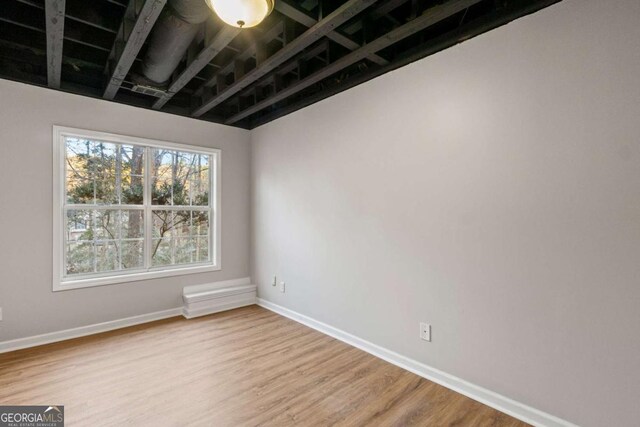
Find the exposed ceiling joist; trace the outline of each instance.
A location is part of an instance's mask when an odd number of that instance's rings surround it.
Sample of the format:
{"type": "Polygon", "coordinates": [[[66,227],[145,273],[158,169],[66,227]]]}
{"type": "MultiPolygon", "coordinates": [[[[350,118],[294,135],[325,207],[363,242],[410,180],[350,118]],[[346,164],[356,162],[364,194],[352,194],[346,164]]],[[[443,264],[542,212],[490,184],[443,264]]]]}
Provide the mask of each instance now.
{"type": "Polygon", "coordinates": [[[453,0],[447,3],[430,8],[421,15],[413,20],[376,39],[359,49],[346,55],[320,70],[282,90],[270,97],[250,107],[226,120],[225,124],[233,124],[310,86],[365,58],[370,54],[385,48],[415,33],[435,24],[480,2],[482,0],[453,0]]]}
{"type": "MultiPolygon", "coordinates": [[[[473,6],[424,30],[407,35],[394,37],[383,45],[375,45],[394,30],[419,18],[427,5],[447,5],[458,0],[380,0],[369,3],[321,0],[277,0],[277,11],[261,25],[250,31],[244,30],[211,61],[200,67],[209,58],[197,56],[215,32],[199,31],[193,40],[181,65],[173,65],[161,81],[169,81],[167,93],[161,90],[145,92],[135,85],[145,81],[132,74],[137,63],[142,64],[146,44],[159,19],[147,19],[143,12],[147,6],[160,3],[157,11],[160,16],[170,0],[0,0],[0,77],[38,85],[49,85],[71,92],[94,97],[106,96],[119,102],[146,108],[160,108],[165,112],[248,128],[258,126],[380,75],[561,0],[480,0],[473,6]],[[355,5],[344,19],[337,19],[321,29],[333,9],[355,5]],[[147,25],[145,36],[135,40],[134,28],[147,25]],[[126,65],[116,74],[118,63],[126,65]]],[[[183,0],[198,4],[201,0],[183,0]]]]}
{"type": "MultiPolygon", "coordinates": [[[[280,13],[307,27],[313,27],[318,21],[292,5],[283,0],[278,0],[275,5],[275,9],[280,13]]],[[[357,50],[361,45],[336,31],[332,31],[327,34],[328,38],[335,42],[352,51],[357,50]]],[[[379,65],[384,65],[389,64],[387,60],[376,54],[373,54],[368,57],[371,61],[379,65]]]]}
{"type": "MultiPolygon", "coordinates": [[[[116,34],[116,31],[98,22],[93,21],[79,16],[75,16],[71,11],[67,10],[65,13],[65,18],[67,19],[100,29],[112,33],[116,34]]],[[[34,0],[15,0],[19,3],[23,4],[39,9],[43,10],[44,6],[36,1],[34,0]]]]}
{"type": "MultiPolygon", "coordinates": [[[[381,18],[385,16],[389,19],[398,22],[388,14],[396,9],[408,1],[409,0],[387,0],[387,1],[375,7],[371,12],[369,18],[374,21],[381,18]]],[[[362,21],[357,21],[349,25],[343,30],[348,33],[349,34],[360,30],[363,24],[362,21]]]]}
{"type": "Polygon", "coordinates": [[[251,86],[236,94],[235,97],[242,97],[254,92],[257,87],[266,86],[274,83],[279,80],[282,76],[295,71],[295,70],[300,68],[300,64],[313,58],[319,59],[320,55],[328,53],[329,47],[329,41],[325,38],[323,41],[319,42],[308,48],[298,55],[278,68],[273,72],[267,75],[251,86]]]}
{"type": "Polygon", "coordinates": [[[113,45],[107,64],[106,70],[108,81],[102,97],[109,100],[114,98],[127,75],[139,52],[161,12],[167,0],[131,0],[126,10],[125,15],[113,45]]]}
{"type": "Polygon", "coordinates": [[[153,105],[153,109],[160,109],[181,89],[194,77],[216,56],[241,32],[241,29],[225,25],[210,41],[187,66],[174,81],[170,85],[167,92],[163,97],[158,99],[153,105]]]}
{"type": "Polygon", "coordinates": [[[272,40],[282,33],[285,24],[281,21],[274,25],[261,36],[260,39],[253,43],[246,49],[235,57],[219,70],[196,90],[195,95],[200,96],[204,94],[206,88],[215,86],[219,75],[227,75],[233,71],[237,61],[246,61],[256,53],[258,43],[266,43],[272,40]]]}
{"type": "Polygon", "coordinates": [[[378,19],[386,15],[402,5],[409,0],[389,0],[377,7],[373,10],[371,16],[373,20],[378,19]]]}
{"type": "Polygon", "coordinates": [[[271,71],[281,64],[291,58],[299,52],[347,21],[375,2],[375,0],[350,0],[344,4],[302,34],[263,62],[244,76],[210,98],[205,100],[202,105],[194,110],[192,115],[198,117],[202,115],[271,71]]]}
{"type": "MultiPolygon", "coordinates": [[[[0,22],[6,23],[28,29],[40,33],[47,34],[47,30],[41,26],[41,21],[46,20],[46,14],[44,5],[38,8],[38,11],[32,11],[27,9],[29,13],[23,8],[16,8],[14,3],[8,3],[2,11],[3,16],[0,16],[0,22]]],[[[63,35],[64,41],[69,41],[87,46],[91,48],[108,52],[109,49],[94,43],[82,39],[82,34],[67,26],[64,28],[63,35]]],[[[65,19],[69,18],[68,12],[65,9],[65,19]]],[[[68,8],[68,3],[65,7],[68,8]]]]}
{"type": "MultiPolygon", "coordinates": [[[[67,35],[63,37],[64,40],[69,41],[83,45],[97,50],[104,51],[109,51],[109,50],[101,46],[81,40],[70,35],[67,35]]],[[[4,22],[41,33],[46,33],[46,31],[40,28],[32,26],[28,24],[24,24],[24,23],[0,17],[0,22],[4,22]]]]}
{"type": "Polygon", "coordinates": [[[62,63],[64,32],[64,24],[65,0],[45,0],[45,7],[46,33],[47,59],[47,78],[48,86],[54,88],[60,88],[62,63]]]}

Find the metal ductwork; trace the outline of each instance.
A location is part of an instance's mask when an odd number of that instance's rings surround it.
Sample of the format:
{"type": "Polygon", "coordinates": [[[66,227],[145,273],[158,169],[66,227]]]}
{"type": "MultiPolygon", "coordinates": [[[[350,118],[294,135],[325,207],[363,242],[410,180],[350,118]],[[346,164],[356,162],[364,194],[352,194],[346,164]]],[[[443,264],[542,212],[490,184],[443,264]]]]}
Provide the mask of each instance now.
{"type": "Polygon", "coordinates": [[[145,81],[139,82],[146,85],[163,86],[167,84],[172,74],[177,67],[200,28],[200,24],[206,21],[213,12],[209,9],[204,0],[169,0],[165,9],[153,28],[146,53],[143,59],[141,70],[145,81]]]}

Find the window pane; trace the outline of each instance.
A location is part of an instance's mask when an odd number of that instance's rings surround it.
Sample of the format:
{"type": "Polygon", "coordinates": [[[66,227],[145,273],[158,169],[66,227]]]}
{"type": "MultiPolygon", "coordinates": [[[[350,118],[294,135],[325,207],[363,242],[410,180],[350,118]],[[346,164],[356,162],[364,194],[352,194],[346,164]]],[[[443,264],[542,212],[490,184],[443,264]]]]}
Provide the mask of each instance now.
{"type": "Polygon", "coordinates": [[[209,211],[192,211],[191,214],[192,215],[190,233],[191,236],[209,236],[209,211]]]}
{"type": "Polygon", "coordinates": [[[138,238],[144,238],[144,210],[121,210],[121,238],[125,239],[138,238]]]}
{"type": "Polygon", "coordinates": [[[80,243],[68,243],[66,246],[66,257],[67,261],[66,270],[66,275],[94,273],[94,260],[95,260],[92,242],[82,242],[80,243]]]}
{"type": "Polygon", "coordinates": [[[199,210],[193,211],[189,210],[179,211],[153,210],[153,243],[152,262],[153,266],[184,264],[198,262],[205,262],[209,260],[208,242],[209,214],[208,210],[199,210]]]}
{"type": "Polygon", "coordinates": [[[66,137],[66,184],[67,202],[77,204],[99,204],[108,205],[121,203],[143,205],[144,147],[117,144],[91,140],[66,137]]]}
{"type": "Polygon", "coordinates": [[[92,145],[90,141],[76,138],[72,138],[66,137],[65,150],[66,180],[65,185],[68,203],[74,203],[78,204],[85,203],[93,203],[95,199],[95,190],[93,177],[89,169],[89,160],[92,156],[91,151],[92,145]]]}
{"type": "Polygon", "coordinates": [[[116,183],[116,153],[119,147],[114,144],[98,141],[91,141],[91,156],[89,159],[89,170],[92,175],[95,182],[95,204],[113,204],[118,202],[116,183]]]}
{"type": "Polygon", "coordinates": [[[172,175],[175,173],[174,163],[174,152],[155,148],[152,152],[152,168],[151,172],[152,186],[152,204],[157,205],[172,205],[173,183],[172,175]]]}
{"type": "Polygon", "coordinates": [[[144,210],[95,209],[94,210],[68,210],[66,217],[67,223],[65,239],[65,244],[67,248],[67,262],[66,271],[67,275],[114,271],[144,268],[144,210]]]}
{"type": "Polygon", "coordinates": [[[192,224],[192,211],[174,211],[174,227],[173,229],[175,237],[189,237],[191,232],[192,224]]]}
{"type": "Polygon", "coordinates": [[[96,271],[101,272],[115,271],[120,269],[119,267],[118,244],[114,241],[98,241],[95,243],[96,253],[96,271]]]}
{"type": "Polygon", "coordinates": [[[190,173],[193,161],[193,155],[189,153],[179,152],[174,152],[174,166],[175,172],[172,177],[173,181],[173,206],[188,206],[190,203],[188,185],[189,183],[190,173]]]}
{"type": "Polygon", "coordinates": [[[196,247],[195,258],[195,262],[209,262],[209,236],[199,236],[194,238],[196,247]]]}
{"type": "Polygon", "coordinates": [[[139,239],[137,240],[126,240],[122,241],[121,245],[122,261],[122,269],[133,269],[140,268],[144,267],[144,239],[139,239]]]}
{"type": "Polygon", "coordinates": [[[210,180],[209,176],[210,162],[209,155],[198,154],[185,152],[153,149],[153,164],[152,177],[153,181],[152,194],[153,205],[194,206],[207,206],[209,202],[209,194],[210,180]]]}
{"type": "Polygon", "coordinates": [[[173,264],[171,252],[171,245],[172,241],[171,238],[165,238],[161,239],[153,239],[152,252],[152,266],[164,266],[173,264]]]}
{"type": "Polygon", "coordinates": [[[105,210],[96,210],[94,213],[94,235],[96,240],[116,240],[118,237],[117,223],[119,222],[117,216],[119,211],[107,209],[105,210]]]}
{"type": "Polygon", "coordinates": [[[152,221],[153,225],[152,230],[152,234],[153,238],[162,238],[171,236],[171,231],[173,224],[173,211],[157,210],[153,210],[152,215],[152,221]]]}
{"type": "Polygon", "coordinates": [[[67,242],[84,241],[93,241],[92,210],[68,210],[66,217],[66,234],[65,239],[67,242]]]}
{"type": "Polygon", "coordinates": [[[198,154],[194,156],[194,162],[190,172],[189,191],[190,191],[191,205],[198,206],[207,206],[209,203],[209,191],[210,187],[209,168],[209,156],[207,155],[198,154]]]}
{"type": "Polygon", "coordinates": [[[195,252],[195,247],[194,242],[192,238],[186,237],[188,238],[176,238],[176,249],[175,264],[183,264],[195,262],[194,258],[195,252]]]}
{"type": "Polygon", "coordinates": [[[93,222],[92,211],[88,210],[72,210],[67,212],[66,219],[66,233],[65,237],[66,257],[66,274],[82,274],[93,273],[95,270],[95,257],[93,245],[93,222]]]}
{"type": "Polygon", "coordinates": [[[152,243],[152,266],[159,266],[174,264],[172,253],[172,242],[175,215],[173,211],[164,211],[154,210],[152,214],[152,234],[153,238],[152,243]]]}
{"type": "Polygon", "coordinates": [[[121,204],[139,205],[143,205],[143,199],[144,189],[143,185],[144,171],[144,148],[139,146],[121,145],[121,152],[122,165],[121,174],[121,204]]]}

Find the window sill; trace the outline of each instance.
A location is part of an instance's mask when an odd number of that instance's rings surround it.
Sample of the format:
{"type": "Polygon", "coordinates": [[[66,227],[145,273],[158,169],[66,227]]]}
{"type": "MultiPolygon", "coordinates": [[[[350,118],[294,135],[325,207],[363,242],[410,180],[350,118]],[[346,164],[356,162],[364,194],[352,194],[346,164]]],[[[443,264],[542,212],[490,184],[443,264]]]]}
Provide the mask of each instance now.
{"type": "Polygon", "coordinates": [[[222,270],[219,265],[202,265],[200,266],[188,267],[165,270],[150,271],[111,276],[61,281],[53,281],[53,292],[85,288],[116,284],[168,277],[183,275],[216,271],[222,270]]]}

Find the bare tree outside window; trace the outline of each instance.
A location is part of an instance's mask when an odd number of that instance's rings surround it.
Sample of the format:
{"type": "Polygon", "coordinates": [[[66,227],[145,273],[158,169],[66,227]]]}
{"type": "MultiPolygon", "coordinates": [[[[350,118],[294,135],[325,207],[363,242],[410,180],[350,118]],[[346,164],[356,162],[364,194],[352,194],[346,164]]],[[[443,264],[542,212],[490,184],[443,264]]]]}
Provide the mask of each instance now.
{"type": "Polygon", "coordinates": [[[205,261],[209,259],[209,211],[205,208],[209,205],[210,171],[208,155],[153,149],[152,178],[153,231],[152,259],[154,265],[170,265],[205,261]],[[178,206],[186,209],[175,210],[178,206]],[[173,209],[162,209],[169,206],[173,209]]]}

